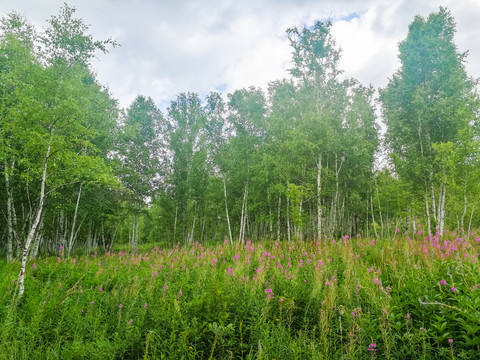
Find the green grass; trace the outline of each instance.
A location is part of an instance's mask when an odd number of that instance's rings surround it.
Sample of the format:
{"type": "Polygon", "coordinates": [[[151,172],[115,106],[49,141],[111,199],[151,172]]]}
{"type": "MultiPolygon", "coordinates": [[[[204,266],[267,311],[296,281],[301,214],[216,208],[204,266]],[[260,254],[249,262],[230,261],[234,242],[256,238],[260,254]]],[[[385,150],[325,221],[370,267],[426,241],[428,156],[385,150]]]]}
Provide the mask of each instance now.
{"type": "Polygon", "coordinates": [[[19,264],[0,262],[0,359],[356,359],[453,359],[471,359],[480,353],[480,303],[479,238],[461,239],[452,234],[427,240],[417,233],[411,240],[406,234],[374,241],[360,237],[335,241],[276,243],[271,241],[249,244],[196,244],[170,249],[151,248],[135,254],[119,251],[104,254],[66,258],[62,256],[42,257],[28,262],[25,296],[18,300],[15,295],[19,264]]]}

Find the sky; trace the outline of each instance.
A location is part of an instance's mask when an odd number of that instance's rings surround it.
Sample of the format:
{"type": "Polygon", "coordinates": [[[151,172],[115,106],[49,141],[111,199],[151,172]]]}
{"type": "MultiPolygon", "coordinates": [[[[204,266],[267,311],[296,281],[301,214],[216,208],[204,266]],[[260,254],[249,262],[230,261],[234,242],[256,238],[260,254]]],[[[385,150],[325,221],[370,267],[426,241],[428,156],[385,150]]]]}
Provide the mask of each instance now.
{"type": "Polygon", "coordinates": [[[376,88],[384,87],[399,65],[397,57],[398,43],[406,37],[409,25],[417,14],[426,17],[441,6],[447,7],[455,19],[457,26],[456,43],[460,51],[469,51],[466,67],[470,76],[480,79],[480,1],[476,0],[356,0],[115,0],[0,0],[0,17],[12,11],[19,12],[40,29],[46,27],[48,18],[57,14],[64,2],[76,8],[76,15],[90,25],[89,32],[97,40],[112,38],[122,45],[99,57],[94,64],[100,83],[108,87],[111,94],[124,109],[139,95],[149,96],[164,110],[179,93],[190,91],[198,93],[202,98],[213,90],[224,94],[252,86],[266,88],[269,82],[287,77],[291,59],[291,50],[286,33],[287,28],[310,26],[317,20],[333,20],[332,32],[337,44],[342,50],[341,66],[345,76],[355,78],[365,85],[372,85],[376,88]]]}

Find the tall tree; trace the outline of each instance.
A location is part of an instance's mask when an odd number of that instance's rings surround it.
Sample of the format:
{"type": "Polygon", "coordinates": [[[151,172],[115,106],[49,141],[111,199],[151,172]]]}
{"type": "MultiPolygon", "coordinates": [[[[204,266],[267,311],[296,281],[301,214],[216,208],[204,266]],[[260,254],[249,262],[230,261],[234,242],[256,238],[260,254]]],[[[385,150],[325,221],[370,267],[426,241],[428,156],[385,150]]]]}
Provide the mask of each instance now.
{"type": "Polygon", "coordinates": [[[416,195],[423,200],[428,228],[430,234],[434,223],[442,232],[444,228],[446,196],[448,191],[447,187],[445,163],[437,156],[442,153],[434,150],[434,145],[450,142],[456,143],[460,141],[459,136],[468,132],[467,130],[476,119],[475,115],[478,108],[478,100],[474,90],[475,82],[467,76],[464,65],[467,54],[460,52],[454,42],[455,24],[453,17],[446,8],[441,7],[438,12],[432,13],[426,18],[417,15],[410,25],[407,38],[399,44],[400,67],[390,80],[387,86],[380,91],[380,100],[383,106],[383,114],[387,127],[386,140],[392,151],[391,155],[397,173],[412,184],[419,190],[416,195]]]}
{"type": "Polygon", "coordinates": [[[161,174],[161,163],[163,147],[161,141],[161,130],[164,125],[163,116],[150,97],[138,96],[127,110],[123,120],[116,148],[117,157],[119,164],[117,172],[125,186],[130,192],[130,204],[132,204],[132,226],[130,236],[130,243],[132,250],[136,250],[139,236],[140,213],[144,205],[154,194],[158,187],[161,174]]]}
{"type": "MultiPolygon", "coordinates": [[[[45,39],[52,34],[68,37],[68,32],[58,29],[51,23],[51,27],[45,33],[47,37],[36,37],[30,26],[14,15],[6,18],[3,22],[0,52],[2,95],[0,99],[2,140],[7,147],[2,153],[8,197],[12,197],[12,178],[17,186],[24,184],[25,191],[19,190],[24,196],[22,206],[29,210],[23,221],[24,232],[20,242],[22,263],[19,278],[19,295],[24,293],[24,285],[25,265],[33,243],[39,240],[39,235],[48,202],[54,200],[57,192],[62,188],[72,183],[113,181],[103,159],[97,155],[96,139],[99,132],[95,124],[106,122],[111,124],[116,114],[116,103],[110,99],[109,95],[96,81],[86,64],[69,63],[60,56],[53,62],[49,62],[38,49],[35,44],[45,44],[45,39]]],[[[14,201],[7,201],[8,212],[12,215],[10,225],[15,226],[14,201]]],[[[85,53],[93,54],[99,49],[94,43],[92,47],[84,48],[85,53]]],[[[74,201],[78,202],[80,197],[77,192],[74,201]]]]}

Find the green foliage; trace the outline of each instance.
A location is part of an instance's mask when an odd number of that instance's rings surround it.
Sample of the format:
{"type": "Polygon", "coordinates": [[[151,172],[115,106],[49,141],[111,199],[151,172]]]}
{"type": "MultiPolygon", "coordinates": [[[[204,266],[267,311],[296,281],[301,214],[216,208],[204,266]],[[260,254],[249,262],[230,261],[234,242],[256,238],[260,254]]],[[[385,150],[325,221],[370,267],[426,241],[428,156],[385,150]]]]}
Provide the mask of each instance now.
{"type": "Polygon", "coordinates": [[[415,356],[425,359],[447,358],[453,352],[457,358],[473,357],[478,350],[480,289],[478,282],[478,239],[461,239],[449,233],[425,241],[417,234],[396,234],[394,238],[374,241],[361,237],[320,243],[290,242],[236,243],[232,245],[198,244],[164,249],[144,247],[141,252],[110,251],[102,255],[58,256],[38,258],[29,262],[25,296],[17,303],[13,303],[17,264],[0,263],[0,299],[2,339],[0,357],[87,358],[241,358],[250,359],[291,357],[306,359],[329,358],[365,358],[372,353],[370,344],[375,343],[377,356],[400,360],[415,356]]]}

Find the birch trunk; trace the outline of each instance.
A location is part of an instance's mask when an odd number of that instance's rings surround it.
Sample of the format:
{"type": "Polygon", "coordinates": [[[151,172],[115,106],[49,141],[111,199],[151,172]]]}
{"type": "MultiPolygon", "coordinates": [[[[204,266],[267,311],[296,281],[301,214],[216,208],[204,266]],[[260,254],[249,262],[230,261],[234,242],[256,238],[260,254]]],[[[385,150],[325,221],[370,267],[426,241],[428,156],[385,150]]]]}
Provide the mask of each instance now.
{"type": "Polygon", "coordinates": [[[440,215],[440,232],[442,235],[444,230],[445,212],[445,207],[446,191],[446,187],[447,186],[443,185],[442,198],[441,202],[442,202],[441,210],[440,215]]]}
{"type": "Polygon", "coordinates": [[[248,181],[245,186],[242,204],[241,220],[240,227],[239,241],[241,242],[244,241],[245,235],[246,224],[247,216],[247,206],[248,186],[248,181]]]}
{"type": "Polygon", "coordinates": [[[374,213],[373,202],[373,197],[371,192],[370,195],[370,202],[371,208],[372,220],[373,226],[375,237],[377,237],[378,236],[376,228],[374,213]]]}
{"type": "Polygon", "coordinates": [[[474,206],[472,206],[472,208],[469,222],[468,229],[468,236],[470,236],[471,232],[471,227],[474,211],[474,206]]]}
{"type": "MultiPolygon", "coordinates": [[[[16,215],[15,208],[13,200],[13,193],[10,184],[9,171],[9,167],[6,160],[4,164],[5,168],[5,181],[7,201],[7,262],[13,261],[13,242],[15,241],[17,245],[17,249],[19,247],[18,238],[16,230],[16,215]]],[[[11,169],[13,169],[15,163],[12,163],[11,169]]]]}
{"type": "Polygon", "coordinates": [[[425,201],[426,211],[427,221],[428,233],[430,237],[432,235],[431,230],[431,223],[430,212],[428,200],[427,188],[425,191],[425,201]]]}
{"type": "Polygon", "coordinates": [[[381,228],[381,235],[383,238],[384,234],[384,228],[383,217],[382,213],[380,200],[378,186],[376,178],[374,178],[376,192],[377,194],[377,198],[379,213],[381,228]]]}
{"type": "Polygon", "coordinates": [[[322,157],[320,153],[317,165],[317,219],[317,239],[320,240],[322,236],[322,219],[323,213],[322,215],[321,197],[322,183],[321,179],[322,171],[322,157]]]}
{"type": "MultiPolygon", "coordinates": [[[[290,212],[289,205],[290,201],[288,195],[287,196],[287,203],[286,205],[287,209],[286,214],[287,212],[287,237],[289,243],[291,240],[290,223],[290,212]]],[[[288,189],[288,186],[287,187],[288,189]]]]}
{"type": "Polygon", "coordinates": [[[226,183],[225,178],[223,178],[224,195],[225,207],[226,215],[228,230],[230,244],[233,244],[233,241],[231,228],[228,210],[227,198],[226,183]]]}
{"type": "Polygon", "coordinates": [[[466,183],[464,186],[464,204],[463,213],[461,219],[461,227],[462,235],[465,236],[465,230],[464,221],[467,211],[467,200],[466,187],[466,183]]]}
{"type": "Polygon", "coordinates": [[[45,191],[47,174],[48,162],[50,154],[51,146],[49,145],[47,149],[46,154],[44,160],[42,176],[39,198],[36,211],[35,216],[32,222],[23,248],[22,257],[21,267],[18,280],[19,288],[19,297],[23,296],[24,292],[24,286],[25,272],[28,255],[32,242],[35,238],[39,224],[41,219],[45,201],[45,191]]]}
{"type": "Polygon", "coordinates": [[[433,174],[431,171],[430,175],[431,187],[431,201],[432,211],[435,222],[437,222],[438,221],[436,209],[435,198],[435,194],[433,182],[433,174]]]}
{"type": "Polygon", "coordinates": [[[67,252],[67,256],[70,256],[70,253],[73,247],[74,242],[76,237],[75,235],[77,234],[76,228],[76,224],[78,212],[79,204],[82,192],[82,183],[80,183],[76,204],[75,208],[74,213],[71,230],[68,243],[67,252]]]}
{"type": "Polygon", "coordinates": [[[281,225],[281,216],[280,218],[281,212],[281,195],[279,195],[278,200],[277,218],[277,230],[276,228],[277,236],[277,241],[281,240],[280,239],[281,225]]]}

